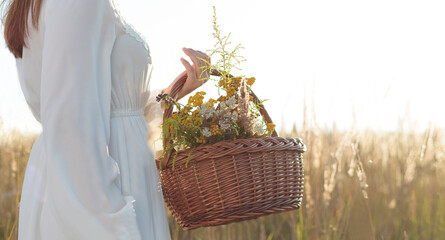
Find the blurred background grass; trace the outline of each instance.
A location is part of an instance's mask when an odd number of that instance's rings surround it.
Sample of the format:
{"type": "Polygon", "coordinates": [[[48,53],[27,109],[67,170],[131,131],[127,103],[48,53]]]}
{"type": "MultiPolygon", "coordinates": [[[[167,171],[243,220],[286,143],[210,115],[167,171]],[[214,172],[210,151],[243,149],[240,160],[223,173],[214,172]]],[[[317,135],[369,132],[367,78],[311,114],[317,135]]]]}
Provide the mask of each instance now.
{"type": "MultiPolygon", "coordinates": [[[[301,210],[266,216],[253,220],[216,227],[203,228],[190,231],[182,231],[169,214],[172,239],[244,239],[258,239],[262,240],[279,239],[445,239],[445,171],[445,146],[444,131],[430,126],[422,132],[415,131],[408,122],[401,123],[397,131],[378,132],[370,130],[359,130],[352,126],[349,130],[339,130],[334,126],[328,129],[320,128],[315,120],[315,116],[304,115],[303,126],[298,128],[295,124],[291,132],[281,131],[279,136],[302,137],[309,150],[305,154],[305,194],[301,210]]],[[[17,131],[6,130],[0,126],[0,239],[17,239],[18,204],[27,161],[33,143],[38,136],[34,134],[27,134],[17,131]]]]}

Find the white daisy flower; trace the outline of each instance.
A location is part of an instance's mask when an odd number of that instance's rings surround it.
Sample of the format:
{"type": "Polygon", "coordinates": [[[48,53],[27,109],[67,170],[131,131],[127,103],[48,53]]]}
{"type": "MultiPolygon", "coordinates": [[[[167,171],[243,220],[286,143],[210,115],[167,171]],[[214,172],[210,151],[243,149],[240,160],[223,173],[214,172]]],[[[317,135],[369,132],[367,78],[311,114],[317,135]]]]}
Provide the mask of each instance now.
{"type": "Polygon", "coordinates": [[[222,129],[226,130],[230,128],[231,124],[227,123],[224,123],[220,124],[221,129],[222,129]]]}
{"type": "Polygon", "coordinates": [[[260,135],[264,134],[264,130],[262,126],[258,124],[255,124],[255,125],[253,129],[254,133],[258,133],[256,134],[260,135]]]}
{"type": "Polygon", "coordinates": [[[223,119],[226,121],[230,120],[230,112],[229,112],[227,113],[223,116],[223,119]]]}
{"type": "Polygon", "coordinates": [[[232,121],[237,122],[238,118],[238,112],[234,111],[236,112],[233,112],[231,118],[232,116],[232,121]]]}
{"type": "Polygon", "coordinates": [[[204,137],[210,137],[211,135],[211,133],[208,127],[204,127],[202,131],[204,137]]]}
{"type": "Polygon", "coordinates": [[[215,109],[212,107],[208,107],[207,104],[209,102],[207,102],[201,105],[201,107],[200,112],[199,110],[200,115],[206,119],[207,119],[211,118],[214,114],[215,113],[215,109]]]}
{"type": "Polygon", "coordinates": [[[236,99],[234,95],[232,96],[228,99],[227,99],[226,103],[229,108],[232,109],[236,107],[236,99]]]}

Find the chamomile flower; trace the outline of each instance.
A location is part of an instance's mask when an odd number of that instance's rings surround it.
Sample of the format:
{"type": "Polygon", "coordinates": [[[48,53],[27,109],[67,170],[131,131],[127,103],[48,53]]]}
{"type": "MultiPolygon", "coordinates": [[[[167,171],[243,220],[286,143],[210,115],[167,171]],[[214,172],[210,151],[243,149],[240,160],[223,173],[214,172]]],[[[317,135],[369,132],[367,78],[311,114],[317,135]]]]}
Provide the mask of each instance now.
{"type": "Polygon", "coordinates": [[[264,134],[264,130],[262,126],[258,124],[255,124],[254,129],[253,127],[253,132],[259,135],[263,135],[264,134]]]}
{"type": "Polygon", "coordinates": [[[200,115],[206,119],[208,119],[212,117],[215,113],[215,109],[213,107],[209,106],[209,103],[207,102],[203,104],[202,104],[200,109],[199,111],[200,115]]]}
{"type": "Polygon", "coordinates": [[[238,111],[237,113],[236,111],[232,113],[231,117],[233,122],[237,122],[238,118],[238,111]]]}
{"type": "Polygon", "coordinates": [[[208,127],[204,127],[202,130],[203,136],[208,137],[212,136],[211,135],[211,133],[208,127]]]}
{"type": "Polygon", "coordinates": [[[234,95],[232,96],[228,99],[226,101],[226,105],[231,109],[235,108],[236,106],[236,102],[237,102],[235,97],[234,95]]]}
{"type": "Polygon", "coordinates": [[[224,122],[220,124],[221,129],[222,129],[226,130],[230,128],[231,124],[230,123],[226,123],[224,122]]]}

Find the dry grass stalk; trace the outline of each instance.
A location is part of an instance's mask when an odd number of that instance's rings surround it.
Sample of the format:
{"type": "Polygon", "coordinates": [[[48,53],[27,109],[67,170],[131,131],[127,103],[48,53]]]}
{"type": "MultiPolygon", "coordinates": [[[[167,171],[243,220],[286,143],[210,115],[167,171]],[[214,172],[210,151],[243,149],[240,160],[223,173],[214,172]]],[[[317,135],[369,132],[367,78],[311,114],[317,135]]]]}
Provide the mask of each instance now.
{"type": "MultiPolygon", "coordinates": [[[[406,237],[410,239],[445,239],[445,180],[445,130],[437,128],[429,128],[423,133],[419,133],[409,128],[410,124],[403,123],[403,128],[396,132],[368,132],[351,129],[344,131],[329,129],[316,129],[309,113],[305,126],[292,130],[292,135],[299,133],[308,147],[305,157],[305,194],[301,211],[273,215],[262,218],[263,224],[261,228],[260,220],[248,221],[220,227],[199,229],[189,232],[181,231],[170,215],[169,222],[171,227],[172,239],[200,239],[221,240],[230,238],[234,240],[243,239],[259,239],[263,237],[281,240],[293,239],[296,235],[300,239],[357,239],[355,234],[372,239],[398,239],[406,237]],[[312,163],[319,157],[320,167],[316,168],[312,163]],[[351,171],[340,171],[341,168],[353,170],[353,178],[349,175],[351,171]],[[329,208],[324,204],[329,192],[329,208]],[[362,197],[362,190],[369,194],[367,199],[362,197]]],[[[35,136],[27,136],[20,133],[7,131],[0,129],[0,214],[0,239],[16,239],[17,208],[26,164],[35,136]]]]}

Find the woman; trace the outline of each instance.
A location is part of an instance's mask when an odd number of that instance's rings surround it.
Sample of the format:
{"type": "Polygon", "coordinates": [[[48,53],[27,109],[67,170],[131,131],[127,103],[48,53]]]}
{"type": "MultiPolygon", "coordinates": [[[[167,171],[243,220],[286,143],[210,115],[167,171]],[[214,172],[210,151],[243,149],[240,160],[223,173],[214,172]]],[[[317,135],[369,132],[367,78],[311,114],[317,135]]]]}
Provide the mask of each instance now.
{"type": "MultiPolygon", "coordinates": [[[[159,179],[154,160],[154,155],[147,143],[148,136],[157,126],[162,115],[162,103],[154,101],[161,89],[150,91],[149,84],[152,68],[149,48],[145,40],[123,19],[112,0],[12,0],[7,11],[4,32],[7,45],[15,57],[22,90],[32,113],[41,124],[43,131],[33,146],[25,175],[20,205],[19,224],[19,239],[171,239],[162,194],[158,186],[159,179]]],[[[210,62],[210,58],[202,52],[184,48],[184,52],[192,59],[193,65],[181,58],[185,70],[162,92],[169,93],[174,83],[183,77],[187,78],[185,86],[178,94],[180,98],[202,85],[206,81],[198,81],[198,76],[209,77],[209,71],[202,72],[200,67],[206,64],[201,58],[210,62]]]]}

